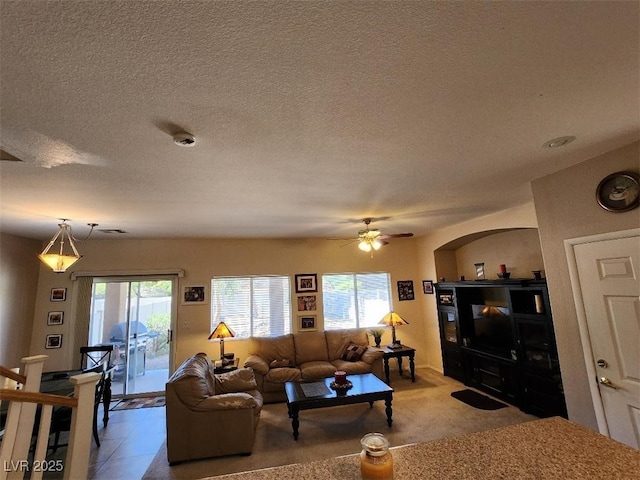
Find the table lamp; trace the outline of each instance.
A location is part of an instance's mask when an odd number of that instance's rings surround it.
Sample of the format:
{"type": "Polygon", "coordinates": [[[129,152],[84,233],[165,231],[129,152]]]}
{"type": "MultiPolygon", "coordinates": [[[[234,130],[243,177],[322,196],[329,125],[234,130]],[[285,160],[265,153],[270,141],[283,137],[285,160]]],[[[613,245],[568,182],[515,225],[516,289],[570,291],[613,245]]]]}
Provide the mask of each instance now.
{"type": "Polygon", "coordinates": [[[218,324],[208,338],[209,341],[213,341],[215,339],[220,339],[220,358],[225,365],[228,361],[225,359],[224,346],[224,338],[231,338],[235,336],[234,332],[222,321],[218,323],[218,324]]]}
{"type": "Polygon", "coordinates": [[[408,325],[408,322],[401,317],[395,312],[388,312],[382,319],[379,323],[380,324],[392,327],[392,343],[387,347],[393,349],[401,348],[402,346],[400,341],[396,339],[396,335],[395,326],[408,325]]]}

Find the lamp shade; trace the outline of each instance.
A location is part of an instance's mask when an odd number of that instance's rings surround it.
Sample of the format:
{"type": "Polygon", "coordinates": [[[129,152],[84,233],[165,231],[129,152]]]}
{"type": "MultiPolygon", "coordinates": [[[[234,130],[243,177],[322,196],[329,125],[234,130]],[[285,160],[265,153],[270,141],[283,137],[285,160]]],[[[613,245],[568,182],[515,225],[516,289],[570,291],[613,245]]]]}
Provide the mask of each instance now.
{"type": "Polygon", "coordinates": [[[235,337],[235,335],[231,328],[227,326],[224,322],[219,322],[218,324],[208,338],[209,340],[213,340],[219,338],[221,339],[235,337]]]}
{"type": "Polygon", "coordinates": [[[232,329],[225,324],[226,323],[220,321],[208,338],[209,341],[212,341],[216,339],[220,339],[220,357],[223,361],[223,365],[226,365],[224,347],[224,339],[234,337],[235,335],[232,329]]]}
{"type": "Polygon", "coordinates": [[[379,323],[380,324],[388,326],[394,326],[392,327],[403,325],[408,325],[409,323],[399,315],[394,312],[389,312],[383,317],[379,323]]]}
{"type": "Polygon", "coordinates": [[[72,255],[64,255],[53,253],[49,253],[45,254],[39,254],[38,257],[41,261],[50,267],[53,272],[58,273],[64,273],[65,271],[79,260],[82,258],[79,254],[78,256],[72,255]]]}
{"type": "Polygon", "coordinates": [[[396,339],[396,335],[395,326],[408,325],[408,322],[396,313],[394,312],[390,312],[384,316],[379,323],[380,324],[388,326],[391,326],[392,332],[392,343],[388,346],[393,349],[401,348],[401,342],[396,339]]]}

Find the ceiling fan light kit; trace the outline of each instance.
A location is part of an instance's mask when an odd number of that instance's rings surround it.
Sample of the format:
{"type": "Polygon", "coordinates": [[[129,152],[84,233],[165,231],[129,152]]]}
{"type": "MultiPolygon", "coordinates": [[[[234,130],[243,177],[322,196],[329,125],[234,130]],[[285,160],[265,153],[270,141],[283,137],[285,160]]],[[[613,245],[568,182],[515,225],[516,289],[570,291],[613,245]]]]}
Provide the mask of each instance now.
{"type": "Polygon", "coordinates": [[[383,234],[377,229],[370,229],[369,226],[372,220],[371,218],[365,218],[361,221],[365,224],[365,229],[358,232],[358,248],[364,252],[371,253],[371,257],[373,258],[373,252],[378,250],[383,246],[389,243],[385,240],[389,238],[409,237],[413,236],[413,233],[387,234],[383,234]]]}

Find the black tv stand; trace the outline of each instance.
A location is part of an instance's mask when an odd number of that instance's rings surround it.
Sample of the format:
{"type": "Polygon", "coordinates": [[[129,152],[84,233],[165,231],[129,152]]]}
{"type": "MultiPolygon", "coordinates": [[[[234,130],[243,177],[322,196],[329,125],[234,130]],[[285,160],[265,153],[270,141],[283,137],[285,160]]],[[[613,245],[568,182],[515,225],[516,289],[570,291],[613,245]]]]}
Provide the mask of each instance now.
{"type": "Polygon", "coordinates": [[[439,282],[436,286],[436,290],[444,373],[468,385],[486,392],[519,407],[524,411],[543,417],[557,415],[567,417],[546,280],[510,279],[494,281],[439,282]],[[504,315],[498,325],[483,324],[477,313],[478,306],[498,306],[504,315]],[[495,331],[496,327],[500,328],[499,337],[489,338],[485,336],[495,331]]]}

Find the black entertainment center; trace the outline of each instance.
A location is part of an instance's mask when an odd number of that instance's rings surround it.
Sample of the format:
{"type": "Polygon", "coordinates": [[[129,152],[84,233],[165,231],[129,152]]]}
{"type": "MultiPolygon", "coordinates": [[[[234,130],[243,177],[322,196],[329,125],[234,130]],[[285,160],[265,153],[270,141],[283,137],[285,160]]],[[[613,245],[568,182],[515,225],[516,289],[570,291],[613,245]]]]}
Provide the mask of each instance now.
{"type": "Polygon", "coordinates": [[[511,279],[492,281],[488,280],[476,281],[441,282],[436,285],[437,302],[444,370],[445,375],[458,379],[467,385],[482,390],[517,406],[526,412],[543,417],[557,415],[567,417],[546,280],[511,279]]]}

